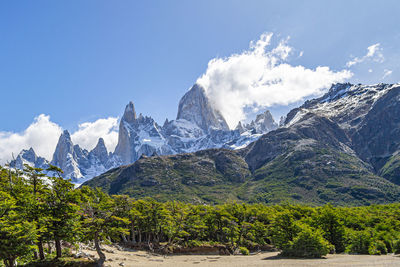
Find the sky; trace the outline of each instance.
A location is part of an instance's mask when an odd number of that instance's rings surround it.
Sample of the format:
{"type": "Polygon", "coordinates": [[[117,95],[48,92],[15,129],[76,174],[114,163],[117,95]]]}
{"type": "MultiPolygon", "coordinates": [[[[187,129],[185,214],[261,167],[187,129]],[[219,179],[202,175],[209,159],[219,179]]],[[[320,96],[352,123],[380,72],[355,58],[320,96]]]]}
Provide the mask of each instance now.
{"type": "Polygon", "coordinates": [[[400,1],[258,1],[254,0],[242,1],[184,1],[112,1],[92,0],[82,1],[22,0],[18,1],[1,1],[0,6],[0,115],[0,164],[10,159],[12,153],[17,154],[23,148],[33,147],[37,153],[50,159],[61,131],[66,129],[71,132],[73,141],[88,149],[94,148],[99,136],[104,137],[107,148],[112,151],[116,144],[118,121],[128,101],[134,101],[136,112],[153,117],[161,125],[166,118],[175,119],[180,98],[196,82],[202,83],[214,105],[219,108],[232,128],[240,120],[248,120],[258,112],[269,109],[277,120],[305,100],[322,94],[327,91],[331,83],[348,81],[354,83],[373,84],[382,82],[397,83],[400,79],[398,68],[400,56],[400,31],[397,20],[400,1]]]}

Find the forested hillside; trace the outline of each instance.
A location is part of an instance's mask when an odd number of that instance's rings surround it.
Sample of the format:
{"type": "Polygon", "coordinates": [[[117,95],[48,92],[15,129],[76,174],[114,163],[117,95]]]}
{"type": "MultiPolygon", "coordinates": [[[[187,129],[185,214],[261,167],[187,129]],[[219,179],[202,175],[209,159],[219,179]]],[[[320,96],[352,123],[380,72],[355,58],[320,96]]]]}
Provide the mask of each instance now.
{"type": "Polygon", "coordinates": [[[98,189],[93,189],[85,186],[76,190],[70,181],[61,178],[59,169],[50,165],[50,170],[55,177],[44,177],[42,170],[27,166],[22,174],[5,168],[0,168],[0,258],[6,266],[13,266],[31,262],[35,264],[49,262],[54,264],[53,258],[60,260],[74,254],[73,244],[77,247],[85,243],[95,247],[98,254],[98,265],[103,265],[105,258],[101,245],[108,242],[139,248],[146,248],[159,253],[173,253],[187,247],[200,247],[206,245],[218,246],[223,254],[239,252],[246,255],[249,251],[275,248],[281,250],[282,255],[301,257],[320,257],[328,253],[343,252],[365,254],[400,253],[400,204],[378,205],[359,207],[310,206],[291,204],[271,205],[230,202],[219,205],[197,205],[174,201],[170,202],[158,202],[150,198],[134,199],[124,195],[109,195],[98,189]]]}

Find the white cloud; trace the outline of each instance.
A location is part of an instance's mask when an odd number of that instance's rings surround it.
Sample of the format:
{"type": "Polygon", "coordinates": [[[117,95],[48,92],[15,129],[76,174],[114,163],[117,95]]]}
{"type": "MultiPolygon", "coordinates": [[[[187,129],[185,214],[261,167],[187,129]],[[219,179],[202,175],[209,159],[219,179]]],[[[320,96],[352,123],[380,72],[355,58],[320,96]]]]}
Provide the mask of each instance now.
{"type": "Polygon", "coordinates": [[[302,66],[292,66],[286,62],[290,55],[293,49],[287,45],[288,39],[281,41],[275,48],[267,50],[270,45],[272,37],[272,33],[266,33],[261,35],[260,40],[251,42],[249,50],[245,51],[240,54],[234,54],[226,58],[215,58],[209,61],[207,71],[196,81],[204,87],[208,96],[217,109],[219,109],[231,128],[235,127],[239,121],[244,120],[246,116],[244,109],[247,107],[266,107],[278,104],[281,105],[287,105],[301,100],[309,96],[316,96],[322,94],[332,83],[341,82],[351,77],[352,73],[348,70],[344,70],[336,72],[331,70],[325,66],[320,66],[315,69],[309,69],[302,66]]]}
{"type": "MultiPolygon", "coordinates": [[[[34,118],[33,124],[28,126],[25,130],[19,133],[0,131],[0,164],[4,165],[8,161],[12,160],[12,155],[17,156],[22,149],[28,149],[31,147],[35,150],[36,154],[45,158],[51,160],[59,138],[62,132],[62,128],[55,123],[50,121],[50,116],[42,114],[34,118]]],[[[118,140],[118,134],[117,130],[118,118],[112,117],[104,119],[99,119],[93,122],[86,122],[79,125],[78,130],[71,134],[71,137],[74,144],[78,144],[83,148],[90,150],[94,148],[97,143],[99,138],[103,137],[108,151],[114,151],[116,145],[118,140]]]]}
{"type": "Polygon", "coordinates": [[[79,129],[75,132],[71,134],[71,138],[74,144],[79,144],[83,148],[90,150],[95,147],[100,137],[103,138],[108,151],[112,151],[113,152],[117,144],[118,138],[118,133],[117,128],[118,122],[118,118],[114,117],[110,117],[105,119],[99,119],[94,122],[86,122],[78,125],[79,129]]]}
{"type": "Polygon", "coordinates": [[[384,72],[382,79],[384,79],[392,74],[393,71],[391,70],[385,69],[384,72]]]}
{"type": "Polygon", "coordinates": [[[38,155],[42,156],[48,159],[51,158],[60,135],[62,131],[61,127],[50,121],[50,116],[42,114],[34,118],[34,122],[25,130],[19,133],[5,132],[0,132],[0,164],[3,164],[12,159],[12,153],[15,157],[22,149],[28,149],[32,147],[38,155]]]}
{"type": "Polygon", "coordinates": [[[371,60],[375,62],[381,63],[385,61],[382,51],[384,50],[380,47],[380,43],[375,43],[377,44],[372,45],[367,48],[367,54],[360,58],[359,57],[355,57],[351,60],[346,63],[346,67],[350,67],[368,60],[371,60]]]}

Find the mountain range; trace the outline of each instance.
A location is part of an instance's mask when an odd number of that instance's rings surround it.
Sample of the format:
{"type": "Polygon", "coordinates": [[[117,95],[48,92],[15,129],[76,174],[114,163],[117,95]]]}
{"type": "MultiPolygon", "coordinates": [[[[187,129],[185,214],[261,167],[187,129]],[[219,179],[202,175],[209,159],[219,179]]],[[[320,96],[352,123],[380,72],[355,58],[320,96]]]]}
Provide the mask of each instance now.
{"type": "MultiPolygon", "coordinates": [[[[182,98],[177,120],[170,124],[178,126],[185,119],[185,127],[173,128],[179,135],[169,135],[181,149],[167,155],[159,152],[165,147],[160,145],[153,155],[140,157],[131,150],[126,150],[126,159],[137,159],[134,163],[114,168],[83,184],[100,188],[111,194],[127,194],[137,198],[150,196],[159,200],[179,200],[197,203],[220,203],[228,200],[250,202],[277,203],[285,201],[320,204],[329,202],[347,205],[398,202],[400,191],[400,84],[353,85],[349,83],[333,84],[329,91],[321,97],[307,101],[301,106],[290,111],[279,126],[268,127],[265,134],[260,133],[261,128],[254,125],[262,121],[262,125],[269,125],[265,120],[270,114],[264,114],[251,124],[244,127],[240,125],[233,131],[227,130],[223,117],[215,110],[211,113],[204,113],[203,109],[207,106],[207,99],[196,98],[196,102],[186,100],[198,94],[195,87],[182,98]],[[182,141],[187,138],[178,129],[184,131],[194,143],[182,141]],[[196,136],[199,130],[205,139],[196,136]],[[218,144],[214,140],[225,141],[218,144]],[[198,126],[192,128],[186,124],[198,126]]],[[[126,138],[135,132],[126,131],[126,138]]],[[[167,129],[170,122],[166,122],[162,128],[167,129]]],[[[168,138],[163,144],[173,144],[168,138]]]]}
{"type": "Polygon", "coordinates": [[[90,151],[83,149],[77,144],[73,144],[69,133],[66,129],[60,137],[51,161],[38,156],[32,148],[23,151],[11,162],[10,166],[22,169],[25,164],[45,169],[50,164],[60,167],[64,172],[63,176],[79,184],[105,172],[110,169],[135,162],[142,156],[163,155],[169,155],[192,152],[212,148],[240,149],[261,136],[261,135],[277,128],[277,124],[268,110],[258,115],[251,123],[244,125],[240,122],[235,130],[230,130],[225,120],[219,111],[212,106],[203,87],[196,83],[182,98],[179,103],[178,112],[176,120],[166,120],[162,126],[158,125],[152,118],[141,114],[137,116],[133,102],[129,102],[120,121],[118,136],[118,142],[114,152],[107,151],[104,141],[101,137],[95,148],[90,151]]]}

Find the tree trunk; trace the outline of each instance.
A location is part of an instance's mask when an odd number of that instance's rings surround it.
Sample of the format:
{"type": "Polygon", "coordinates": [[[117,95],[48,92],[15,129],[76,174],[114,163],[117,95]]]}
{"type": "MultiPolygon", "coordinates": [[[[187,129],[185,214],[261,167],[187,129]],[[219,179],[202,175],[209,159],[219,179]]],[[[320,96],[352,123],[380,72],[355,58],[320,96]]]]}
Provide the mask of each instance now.
{"type": "Polygon", "coordinates": [[[4,259],[4,263],[6,267],[14,267],[15,265],[15,258],[7,258],[9,259],[4,259]]]}
{"type": "Polygon", "coordinates": [[[105,254],[101,251],[100,244],[98,236],[98,233],[95,233],[94,242],[95,248],[97,253],[99,257],[98,266],[100,267],[104,266],[104,261],[105,263],[106,258],[105,254]]]}
{"type": "Polygon", "coordinates": [[[56,258],[58,258],[62,257],[61,242],[61,240],[57,238],[55,240],[56,254],[56,258]]]}
{"type": "Polygon", "coordinates": [[[50,241],[49,240],[47,244],[48,248],[48,254],[51,254],[52,253],[52,249],[50,241]]]}
{"type": "Polygon", "coordinates": [[[39,253],[40,260],[44,260],[45,258],[42,239],[43,238],[39,238],[39,240],[37,244],[39,253]]]}
{"type": "Polygon", "coordinates": [[[132,222],[131,227],[131,235],[130,239],[132,243],[136,243],[135,236],[134,224],[132,222]]]}

